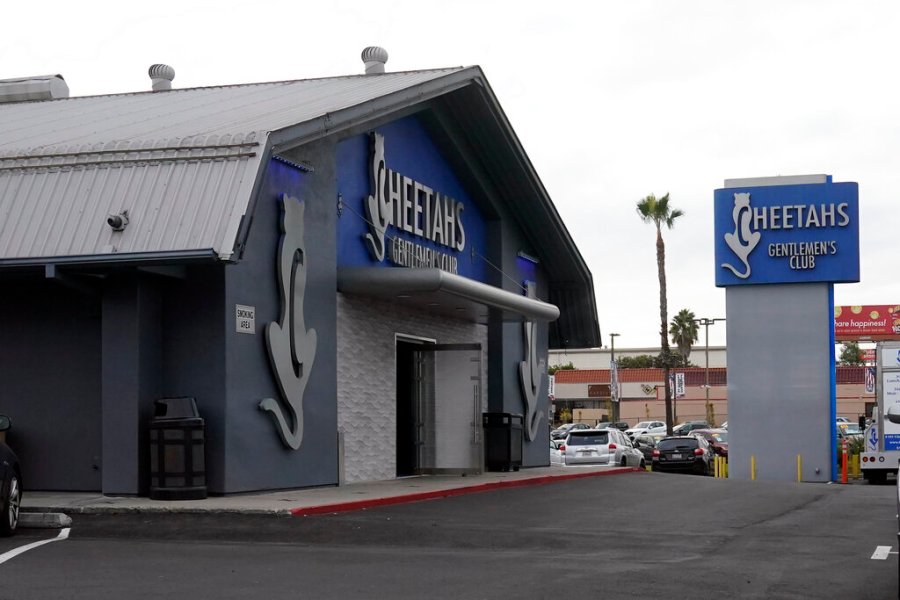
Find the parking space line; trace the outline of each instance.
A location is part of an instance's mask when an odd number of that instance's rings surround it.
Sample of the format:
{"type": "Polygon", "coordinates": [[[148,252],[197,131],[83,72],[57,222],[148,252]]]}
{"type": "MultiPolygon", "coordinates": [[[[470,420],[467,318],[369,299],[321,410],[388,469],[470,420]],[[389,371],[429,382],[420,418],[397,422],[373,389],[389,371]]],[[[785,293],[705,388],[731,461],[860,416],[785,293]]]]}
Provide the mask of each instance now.
{"type": "Polygon", "coordinates": [[[886,560],[890,554],[896,554],[896,552],[891,552],[892,546],[877,546],[874,553],[871,557],[872,560],[886,560]]]}
{"type": "Polygon", "coordinates": [[[71,528],[63,528],[57,537],[28,544],[12,550],[0,555],[0,564],[5,562],[27,551],[49,543],[67,539],[71,528]]]}

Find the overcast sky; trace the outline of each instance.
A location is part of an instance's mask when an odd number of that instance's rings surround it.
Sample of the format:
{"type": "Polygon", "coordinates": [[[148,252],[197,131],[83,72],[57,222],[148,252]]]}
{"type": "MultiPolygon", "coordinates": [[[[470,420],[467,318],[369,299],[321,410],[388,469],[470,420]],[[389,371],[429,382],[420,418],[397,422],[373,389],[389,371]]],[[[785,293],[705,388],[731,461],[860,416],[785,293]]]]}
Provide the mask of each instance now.
{"type": "MultiPolygon", "coordinates": [[[[610,332],[619,333],[618,348],[659,345],[659,321],[654,228],[641,222],[634,207],[644,195],[670,193],[672,205],[686,214],[666,233],[669,318],[685,307],[700,317],[725,317],[725,292],[714,285],[713,236],[713,192],[727,178],[824,173],[839,181],[857,181],[860,189],[861,283],[834,286],[837,305],[900,303],[897,235],[900,143],[897,32],[900,27],[900,2],[623,0],[619,1],[366,1],[304,2],[157,0],[151,3],[85,1],[74,3],[15,2],[4,5],[0,43],[0,78],[61,73],[75,96],[150,90],[147,67],[160,61],[176,68],[175,88],[294,79],[362,73],[361,49],[376,44],[389,50],[388,71],[480,65],[593,274],[604,345],[610,332]]],[[[710,345],[725,344],[724,324],[710,327],[710,345]]]]}

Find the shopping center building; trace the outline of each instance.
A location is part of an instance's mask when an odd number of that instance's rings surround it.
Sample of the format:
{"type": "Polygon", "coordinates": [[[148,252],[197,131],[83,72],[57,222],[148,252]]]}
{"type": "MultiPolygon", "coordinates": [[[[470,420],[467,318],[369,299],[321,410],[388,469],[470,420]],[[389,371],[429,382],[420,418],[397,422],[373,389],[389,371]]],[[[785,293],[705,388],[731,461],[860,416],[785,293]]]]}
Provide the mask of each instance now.
{"type": "Polygon", "coordinates": [[[172,88],[173,69],[154,64],[147,92],[72,98],[61,76],[0,81],[0,335],[0,411],[13,420],[7,440],[21,457],[27,489],[100,491],[105,494],[147,494],[150,468],[149,428],[159,399],[191,397],[205,423],[205,483],[212,494],[319,486],[435,472],[466,473],[484,469],[483,413],[522,414],[522,467],[548,465],[547,347],[591,348],[601,345],[591,274],[479,67],[384,73],[385,52],[367,48],[365,75],[190,89],[172,88]]]}

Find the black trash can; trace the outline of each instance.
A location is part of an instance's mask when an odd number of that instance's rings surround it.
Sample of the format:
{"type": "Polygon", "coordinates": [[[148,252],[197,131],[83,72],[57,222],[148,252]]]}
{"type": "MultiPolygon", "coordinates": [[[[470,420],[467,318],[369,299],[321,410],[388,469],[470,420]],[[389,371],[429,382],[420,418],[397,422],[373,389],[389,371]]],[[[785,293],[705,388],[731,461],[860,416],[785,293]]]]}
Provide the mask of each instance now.
{"type": "Polygon", "coordinates": [[[190,397],[162,399],[155,401],[155,414],[150,424],[150,440],[151,470],[150,498],[158,500],[188,500],[203,499],[207,497],[205,473],[205,437],[204,420],[199,416],[194,398],[190,397]]]}
{"type": "Polygon", "coordinates": [[[519,414],[503,413],[483,413],[483,423],[485,446],[485,466],[488,471],[518,471],[522,463],[523,443],[523,416],[519,414]]]}

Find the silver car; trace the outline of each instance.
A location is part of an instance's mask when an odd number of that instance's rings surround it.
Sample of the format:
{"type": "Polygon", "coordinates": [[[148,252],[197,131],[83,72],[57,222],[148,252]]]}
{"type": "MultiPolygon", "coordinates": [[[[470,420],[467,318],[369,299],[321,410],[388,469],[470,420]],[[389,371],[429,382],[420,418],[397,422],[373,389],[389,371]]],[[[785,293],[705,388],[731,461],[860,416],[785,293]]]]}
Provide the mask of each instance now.
{"type": "Polygon", "coordinates": [[[632,439],[640,435],[646,435],[665,434],[667,430],[665,422],[659,421],[644,421],[638,423],[632,428],[626,430],[625,433],[632,439]]]}
{"type": "Polygon", "coordinates": [[[616,429],[609,428],[600,430],[595,429],[577,430],[570,431],[565,443],[564,458],[565,465],[594,464],[604,464],[618,466],[644,467],[645,463],[643,455],[640,451],[634,448],[629,438],[622,432],[616,429]]]}

